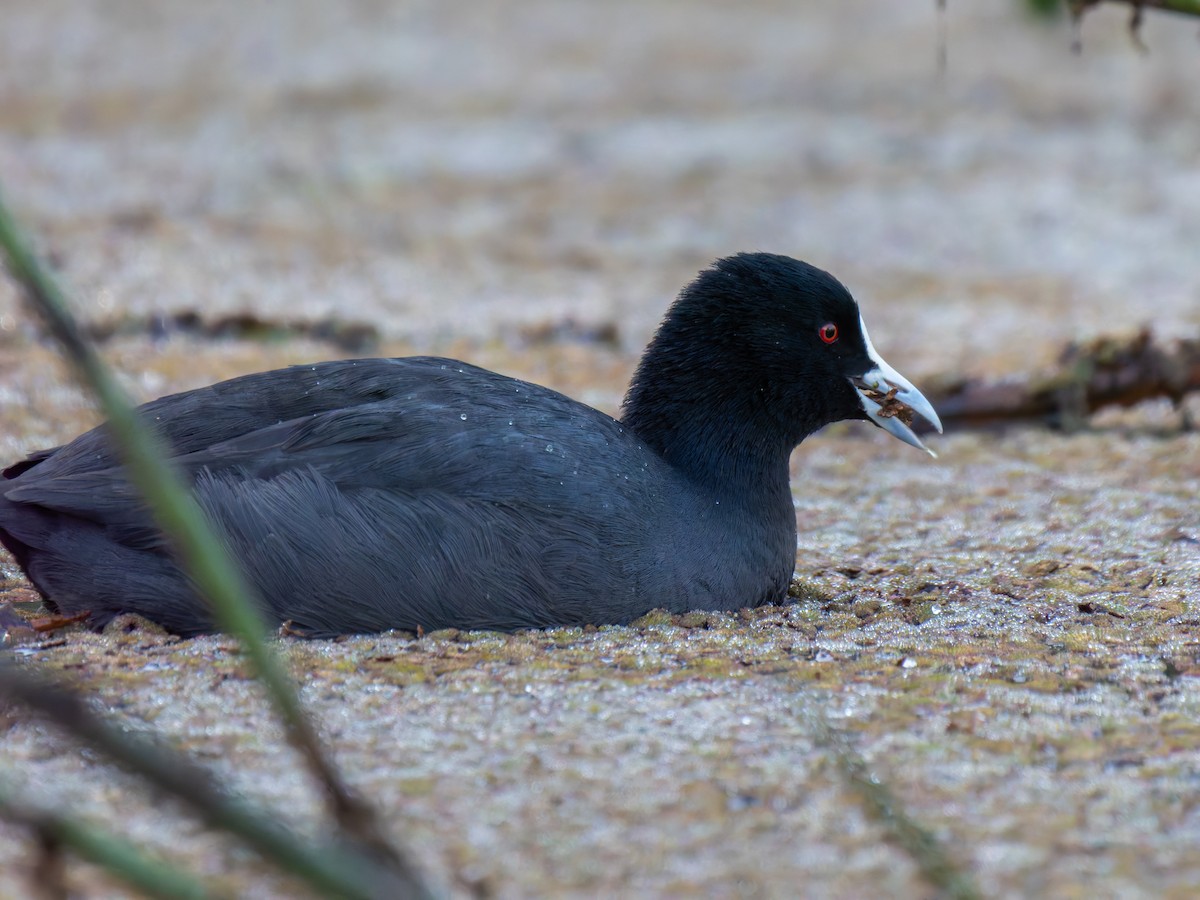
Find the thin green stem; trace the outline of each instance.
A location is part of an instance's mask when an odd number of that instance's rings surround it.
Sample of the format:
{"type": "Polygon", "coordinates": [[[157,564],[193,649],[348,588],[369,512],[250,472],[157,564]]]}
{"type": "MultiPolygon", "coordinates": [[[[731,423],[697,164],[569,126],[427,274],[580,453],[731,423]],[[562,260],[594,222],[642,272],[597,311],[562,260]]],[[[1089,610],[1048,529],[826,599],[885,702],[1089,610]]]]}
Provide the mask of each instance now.
{"type": "Polygon", "coordinates": [[[30,300],[79,373],[94,392],[108,420],[108,426],[129,473],[165,533],[170,536],[201,593],[209,600],[218,626],[238,638],[296,744],[335,796],[345,792],[331,766],[325,759],[294,688],[279,659],[261,637],[267,628],[247,598],[253,597],[253,592],[210,528],[205,526],[202,512],[167,461],[162,441],[137,418],[132,404],[72,318],[66,296],[50,273],[37,261],[2,199],[0,199],[0,238],[11,274],[25,289],[30,300]]]}
{"type": "Polygon", "coordinates": [[[32,806],[21,800],[0,780],[0,816],[32,829],[45,843],[70,849],[82,858],[91,862],[148,896],[168,900],[204,900],[217,895],[196,879],[175,867],[150,857],[128,842],[108,834],[72,816],[65,816],[53,811],[32,806]]]}
{"type": "Polygon", "coordinates": [[[845,737],[832,726],[821,708],[811,707],[807,718],[815,740],[831,754],[846,784],[862,801],[868,813],[913,860],[927,882],[939,891],[939,896],[956,900],[978,900],[982,895],[969,872],[956,863],[938,837],[910,816],[902,803],[882,780],[874,776],[862,756],[855,751],[845,737]]]}
{"type": "Polygon", "coordinates": [[[171,539],[186,570],[210,605],[219,628],[237,637],[284,724],[289,737],[327,792],[335,818],[347,835],[365,846],[398,877],[410,884],[414,897],[429,894],[408,856],[388,841],[373,808],[350,790],[325,752],[281,661],[262,637],[267,629],[250,598],[254,595],[238,567],[210,528],[198,506],[169,461],[159,437],[138,418],[135,409],[71,315],[66,295],[50,272],[40,264],[0,196],[0,242],[11,274],[24,288],[30,302],[96,396],[108,420],[108,427],[132,480],[142,494],[164,533],[171,539]]]}
{"type": "Polygon", "coordinates": [[[352,850],[340,850],[331,846],[313,847],[282,826],[229,795],[206,770],[177,753],[115,728],[89,706],[77,693],[43,677],[29,673],[18,663],[0,661],[0,696],[20,702],[160,790],[184,802],[211,826],[231,833],[285,871],[303,879],[324,895],[368,899],[391,895],[380,888],[393,880],[372,859],[352,850]]]}

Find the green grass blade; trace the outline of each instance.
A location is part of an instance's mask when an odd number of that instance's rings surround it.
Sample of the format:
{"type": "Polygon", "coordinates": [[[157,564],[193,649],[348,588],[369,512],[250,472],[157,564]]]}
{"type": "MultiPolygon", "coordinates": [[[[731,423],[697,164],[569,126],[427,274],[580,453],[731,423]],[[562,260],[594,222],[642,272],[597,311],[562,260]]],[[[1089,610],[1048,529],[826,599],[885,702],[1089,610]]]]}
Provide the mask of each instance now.
{"type": "Polygon", "coordinates": [[[982,895],[972,875],[957,863],[940,840],[906,811],[903,804],[885,783],[872,775],[865,760],[829,722],[823,710],[814,706],[808,710],[807,718],[816,742],[831,754],[845,783],[862,802],[867,812],[884,830],[888,837],[910,856],[927,882],[938,891],[938,896],[954,900],[978,900],[982,895]]]}
{"type": "Polygon", "coordinates": [[[220,629],[237,636],[292,740],[326,790],[337,822],[349,839],[359,842],[411,887],[413,896],[430,895],[407,855],[388,841],[373,808],[349,790],[323,749],[284,666],[263,638],[266,627],[250,601],[253,594],[237,566],[215,535],[191,495],[167,460],[161,440],[137,416],[133,406],[71,315],[66,295],[48,270],[40,264],[0,196],[0,245],[12,276],[22,285],[29,299],[82,378],[91,387],[106,416],[111,435],[133,481],[142,494],[162,530],[171,539],[186,570],[210,604],[220,629]]]}
{"type": "Polygon", "coordinates": [[[170,865],[149,856],[127,841],[113,836],[72,816],[65,816],[53,811],[34,807],[21,800],[0,779],[0,815],[15,823],[31,828],[45,843],[70,849],[80,857],[94,864],[147,896],[169,900],[204,900],[221,894],[210,890],[200,881],[170,865]]]}

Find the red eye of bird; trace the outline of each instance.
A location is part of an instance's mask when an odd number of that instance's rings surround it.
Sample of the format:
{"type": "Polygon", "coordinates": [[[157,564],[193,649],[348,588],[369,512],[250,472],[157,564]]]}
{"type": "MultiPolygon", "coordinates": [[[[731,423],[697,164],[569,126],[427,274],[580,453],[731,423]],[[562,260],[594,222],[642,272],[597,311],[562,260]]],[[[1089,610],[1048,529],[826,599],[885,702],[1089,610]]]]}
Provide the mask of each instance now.
{"type": "Polygon", "coordinates": [[[827,344],[831,344],[837,341],[839,334],[837,325],[831,322],[825,324],[819,328],[818,333],[821,340],[827,344]]]}

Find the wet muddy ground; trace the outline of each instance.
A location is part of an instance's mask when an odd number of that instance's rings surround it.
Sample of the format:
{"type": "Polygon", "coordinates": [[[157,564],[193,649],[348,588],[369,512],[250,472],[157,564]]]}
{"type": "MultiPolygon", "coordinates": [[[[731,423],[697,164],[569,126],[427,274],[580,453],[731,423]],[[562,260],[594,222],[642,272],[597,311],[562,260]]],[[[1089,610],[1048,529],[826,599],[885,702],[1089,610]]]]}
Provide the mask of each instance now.
{"type": "MultiPolygon", "coordinates": [[[[948,4],[946,73],[939,77],[933,4],[482,3],[467,20],[442,3],[311,5],[285,16],[229,3],[186,9],[131,2],[100,7],[48,1],[7,4],[0,34],[0,171],[7,197],[78,292],[81,310],[134,394],[143,399],[269,366],[361,353],[445,353],[551,385],[614,413],[638,353],[675,290],[711,258],[746,248],[789,252],[836,272],[859,298],[879,349],[912,380],[1039,372],[1067,341],[1151,324],[1165,338],[1200,334],[1195,238],[1200,232],[1200,52],[1194,23],[1149,15],[1140,55],[1115,10],[1088,17],[1078,58],[1065,25],[1034,27],[1010,3],[948,4]]],[[[1188,897],[1200,891],[1200,445],[1166,404],[1149,404],[1070,435],[1034,428],[935,437],[936,462],[861,424],[837,426],[806,442],[793,458],[799,534],[795,604],[732,616],[647,617],[639,626],[510,635],[446,633],[284,644],[309,703],[351,781],[376,800],[440,884],[457,895],[928,896],[920,871],[841,775],[819,724],[827,720],[991,896],[1188,897]]],[[[163,733],[300,828],[321,829],[320,809],[229,639],[180,640],[137,629],[53,635],[14,648],[28,663],[66,674],[130,729],[163,733]]],[[[293,894],[289,885],[43,726],[10,712],[2,722],[3,777],[257,896],[293,894]]],[[[0,285],[0,449],[5,459],[71,437],[96,419],[6,284],[0,285]]],[[[35,856],[21,832],[0,825],[0,895],[26,894],[35,856]]],[[[113,885],[82,865],[70,875],[83,896],[111,896],[113,885]]],[[[4,557],[9,597],[27,588],[4,557]]]]}

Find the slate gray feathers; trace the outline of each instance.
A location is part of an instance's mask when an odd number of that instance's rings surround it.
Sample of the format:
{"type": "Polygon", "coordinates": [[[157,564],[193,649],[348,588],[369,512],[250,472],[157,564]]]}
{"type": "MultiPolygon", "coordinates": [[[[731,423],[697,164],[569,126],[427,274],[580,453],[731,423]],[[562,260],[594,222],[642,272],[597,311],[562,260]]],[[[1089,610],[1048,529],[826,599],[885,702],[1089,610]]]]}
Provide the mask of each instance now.
{"type": "MultiPolygon", "coordinates": [[[[719,261],[682,292],[640,365],[626,401],[623,423],[546,388],[450,360],[426,357],[330,362],[251,375],[150,402],[140,412],[163,436],[200,503],[260,594],[268,618],[314,636],[385,630],[452,627],[498,629],[629,622],[652,608],[726,610],[782,600],[794,565],[795,521],[787,472],[788,454],[804,436],[837,419],[867,417],[850,381],[871,368],[855,302],[831,276],[783,256],[745,254],[719,261]],[[836,321],[844,334],[839,347],[823,346],[815,332],[826,321],[836,321]]],[[[0,538],[50,604],[64,612],[91,611],[93,625],[130,610],[186,635],[212,630],[212,623],[117,463],[101,426],[56,450],[40,452],[6,470],[0,485],[0,538]]]]}

